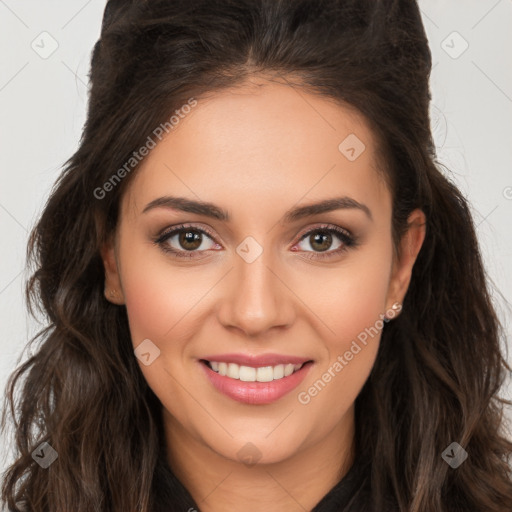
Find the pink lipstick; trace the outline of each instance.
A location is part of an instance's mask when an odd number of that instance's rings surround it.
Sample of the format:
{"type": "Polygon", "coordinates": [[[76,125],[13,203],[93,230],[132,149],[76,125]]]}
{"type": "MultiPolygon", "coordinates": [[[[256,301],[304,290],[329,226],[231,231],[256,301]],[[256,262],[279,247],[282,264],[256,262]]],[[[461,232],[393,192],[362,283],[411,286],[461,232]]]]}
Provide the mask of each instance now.
{"type": "Polygon", "coordinates": [[[275,354],[250,355],[238,354],[222,354],[203,358],[199,362],[206,376],[215,388],[225,395],[236,401],[248,404],[257,405],[269,404],[276,401],[296,388],[304,379],[313,363],[311,359],[275,354]]]}

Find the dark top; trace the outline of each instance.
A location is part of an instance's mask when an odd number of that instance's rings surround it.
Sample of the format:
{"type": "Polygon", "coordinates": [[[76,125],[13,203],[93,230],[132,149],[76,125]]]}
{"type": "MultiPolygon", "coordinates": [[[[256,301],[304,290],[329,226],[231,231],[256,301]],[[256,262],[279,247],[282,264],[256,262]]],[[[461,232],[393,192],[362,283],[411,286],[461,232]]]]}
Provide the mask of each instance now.
{"type": "MultiPolygon", "coordinates": [[[[358,456],[347,473],[316,505],[310,512],[371,512],[370,472],[371,468],[369,463],[363,457],[358,456]]],[[[158,465],[156,469],[153,485],[153,496],[154,502],[151,512],[170,512],[179,510],[185,512],[191,509],[200,512],[200,508],[194,501],[187,490],[172,472],[164,456],[165,450],[162,450],[158,465]]]]}
{"type": "Polygon", "coordinates": [[[370,488],[370,464],[366,463],[362,456],[357,456],[352,466],[346,474],[320,501],[310,512],[369,512],[371,495],[370,488]]]}

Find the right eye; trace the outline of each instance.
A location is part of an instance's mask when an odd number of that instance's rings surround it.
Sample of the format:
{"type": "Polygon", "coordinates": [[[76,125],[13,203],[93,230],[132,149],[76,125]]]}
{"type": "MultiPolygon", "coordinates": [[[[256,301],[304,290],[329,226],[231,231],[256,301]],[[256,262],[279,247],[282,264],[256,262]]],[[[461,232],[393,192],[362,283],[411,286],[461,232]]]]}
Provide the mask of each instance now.
{"type": "MultiPolygon", "coordinates": [[[[167,229],[154,241],[165,253],[170,253],[176,257],[194,258],[197,257],[196,253],[200,253],[213,248],[211,245],[209,248],[207,243],[205,248],[206,238],[213,242],[212,236],[207,230],[185,225],[181,225],[167,229]]],[[[213,246],[219,246],[219,244],[213,243],[213,246]]]]}

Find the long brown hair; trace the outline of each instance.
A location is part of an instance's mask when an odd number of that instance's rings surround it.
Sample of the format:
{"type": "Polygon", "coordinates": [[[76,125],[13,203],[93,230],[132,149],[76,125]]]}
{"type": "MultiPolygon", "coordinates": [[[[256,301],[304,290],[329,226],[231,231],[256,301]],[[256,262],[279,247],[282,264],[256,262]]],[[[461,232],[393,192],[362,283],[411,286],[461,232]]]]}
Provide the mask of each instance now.
{"type": "MultiPolygon", "coordinates": [[[[100,38],[92,52],[88,116],[78,151],[68,160],[29,239],[28,256],[34,271],[26,288],[30,311],[40,308],[48,325],[29,343],[39,342],[36,352],[14,371],[8,382],[2,425],[5,430],[7,409],[14,422],[16,459],[5,473],[1,496],[10,511],[53,512],[148,511],[199,508],[164,463],[160,403],[146,383],[133,354],[125,308],[114,305],[104,299],[104,271],[99,249],[116,228],[120,198],[137,168],[126,170],[119,182],[104,186],[171,115],[189,101],[242,83],[256,72],[352,106],[364,115],[377,137],[385,175],[393,198],[393,237],[396,247],[407,226],[408,213],[420,207],[427,216],[427,235],[416,263],[401,315],[384,327],[376,364],[356,401],[356,445],[359,455],[370,462],[371,510],[382,512],[392,503],[394,510],[416,512],[512,510],[511,443],[506,439],[503,407],[511,404],[498,396],[510,368],[500,350],[504,335],[492,304],[469,206],[436,158],[429,120],[431,55],[416,0],[110,0],[106,6],[100,38]],[[470,457],[454,470],[440,456],[453,441],[461,444],[470,457]],[[38,466],[31,453],[45,441],[59,454],[49,469],[38,466]]],[[[362,511],[362,501],[355,495],[350,511],[362,511]]]]}

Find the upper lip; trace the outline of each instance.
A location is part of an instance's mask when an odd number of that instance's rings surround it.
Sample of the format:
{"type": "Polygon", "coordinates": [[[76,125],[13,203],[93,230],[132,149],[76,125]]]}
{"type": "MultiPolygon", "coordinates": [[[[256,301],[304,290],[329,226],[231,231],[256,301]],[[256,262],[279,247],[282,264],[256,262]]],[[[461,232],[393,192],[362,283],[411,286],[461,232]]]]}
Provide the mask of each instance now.
{"type": "Polygon", "coordinates": [[[222,354],[206,356],[201,359],[211,362],[218,362],[235,363],[242,366],[258,367],[271,366],[275,366],[288,363],[295,364],[302,364],[312,360],[310,359],[296,356],[277,354],[262,354],[258,355],[244,354],[222,354]]]}

